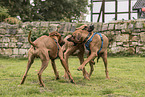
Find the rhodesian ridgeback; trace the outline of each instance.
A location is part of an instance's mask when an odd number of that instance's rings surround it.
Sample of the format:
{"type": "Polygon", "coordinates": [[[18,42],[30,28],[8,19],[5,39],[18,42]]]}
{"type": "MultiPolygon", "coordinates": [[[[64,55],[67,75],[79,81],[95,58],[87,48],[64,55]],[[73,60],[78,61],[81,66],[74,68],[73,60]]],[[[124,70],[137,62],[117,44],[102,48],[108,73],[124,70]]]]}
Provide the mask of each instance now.
{"type": "MultiPolygon", "coordinates": [[[[84,61],[78,68],[77,70],[79,70],[79,71],[84,69],[85,65],[92,60],[93,60],[97,57],[98,57],[97,62],[99,58],[102,57],[103,59],[104,64],[105,68],[106,78],[108,78],[109,80],[107,65],[107,51],[108,43],[108,39],[104,34],[98,33],[92,33],[94,32],[89,33],[88,31],[88,27],[84,25],[84,28],[83,26],[78,29],[74,32],[72,34],[72,38],[69,39],[69,40],[74,42],[74,43],[82,45],[82,43],[85,44],[86,47],[89,51],[89,55],[87,59],[85,60],[84,61]]],[[[91,67],[92,69],[93,71],[93,66],[91,67]]]]}
{"type": "Polygon", "coordinates": [[[66,62],[64,58],[63,57],[63,52],[61,48],[60,44],[64,42],[63,41],[61,37],[60,33],[56,32],[56,31],[49,33],[49,36],[47,36],[45,35],[38,38],[33,42],[30,40],[31,31],[28,36],[28,40],[31,45],[31,48],[29,49],[28,56],[28,62],[26,71],[20,84],[23,84],[26,78],[28,72],[35,58],[38,57],[41,59],[42,63],[42,65],[38,73],[38,77],[40,84],[40,86],[45,86],[43,82],[41,77],[42,73],[46,68],[48,65],[49,60],[51,60],[52,65],[56,79],[59,79],[59,75],[58,72],[56,68],[55,61],[54,61],[57,57],[57,56],[59,57],[63,67],[64,67],[65,70],[71,82],[74,83],[74,81],[71,75],[69,70],[68,70],[66,62]]]}
{"type": "MultiPolygon", "coordinates": [[[[84,61],[84,55],[85,51],[86,51],[84,47],[84,43],[80,44],[81,43],[78,44],[70,40],[72,37],[72,35],[67,35],[64,39],[65,43],[62,47],[62,48],[64,52],[64,57],[67,63],[67,66],[69,66],[68,63],[68,59],[70,55],[75,56],[77,56],[79,58],[80,62],[81,65],[84,61]]],[[[91,68],[89,75],[87,72],[84,67],[83,71],[83,74],[84,78],[90,80],[89,78],[91,75],[93,71],[93,67],[92,67],[94,63],[94,61],[91,61],[90,64],[90,68],[91,66],[90,70],[91,68]]],[[[86,28],[85,28],[88,32],[89,33],[90,33],[94,30],[94,26],[92,25],[90,26],[86,28]]],[[[88,25],[84,25],[78,28],[76,28],[76,30],[81,29],[82,29],[86,26],[88,25]]],[[[66,78],[68,78],[66,72],[64,76],[66,78]]]]}

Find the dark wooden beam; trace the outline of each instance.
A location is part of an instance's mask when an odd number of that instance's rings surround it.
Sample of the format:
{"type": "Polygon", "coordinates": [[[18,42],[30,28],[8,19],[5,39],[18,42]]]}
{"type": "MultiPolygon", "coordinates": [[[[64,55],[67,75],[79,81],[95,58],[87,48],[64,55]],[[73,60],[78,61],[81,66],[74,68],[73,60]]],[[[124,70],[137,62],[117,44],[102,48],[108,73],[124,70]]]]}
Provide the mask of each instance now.
{"type": "Polygon", "coordinates": [[[104,22],[105,18],[105,13],[104,15],[105,11],[105,0],[103,0],[102,3],[102,22],[104,22]]]}
{"type": "Polygon", "coordinates": [[[115,0],[115,20],[117,20],[117,12],[118,6],[118,2],[119,1],[115,0]]]}
{"type": "Polygon", "coordinates": [[[99,14],[97,22],[101,21],[100,20],[101,14],[103,7],[103,2],[100,9],[100,12],[97,14],[99,14]]]}
{"type": "MultiPolygon", "coordinates": [[[[93,2],[103,2],[103,0],[93,0],[93,2]]],[[[114,0],[105,0],[105,2],[116,1],[114,0]]]]}
{"type": "MultiPolygon", "coordinates": [[[[103,14],[115,14],[115,12],[106,12],[103,14]]],[[[127,12],[117,12],[117,14],[125,14],[129,12],[127,12]]],[[[94,14],[101,14],[99,13],[91,13],[94,14]]],[[[136,12],[130,12],[133,13],[138,13],[136,12]]]]}
{"type": "Polygon", "coordinates": [[[128,18],[130,21],[131,17],[131,0],[129,0],[129,10],[128,14],[129,12],[128,18]]]}
{"type": "Polygon", "coordinates": [[[91,22],[93,22],[93,0],[91,0],[91,22]]]}
{"type": "MultiPolygon", "coordinates": [[[[131,11],[131,1],[135,1],[133,0],[121,0],[124,1],[128,1],[129,5],[128,11],[126,12],[118,12],[118,6],[119,8],[118,3],[120,1],[116,0],[91,0],[92,4],[95,2],[97,3],[98,2],[102,2],[101,8],[100,11],[101,12],[93,13],[93,12],[92,10],[91,16],[92,18],[95,13],[96,16],[97,14],[98,18],[97,22],[99,22],[102,14],[102,22],[105,22],[105,15],[110,14],[114,14],[115,16],[115,20],[119,19],[118,18],[118,14],[128,14],[128,18],[130,21],[131,17],[131,13],[138,13],[134,11],[131,11]],[[105,12],[105,2],[115,2],[115,12],[105,12]]],[[[138,18],[140,15],[141,14],[138,14],[138,18]]]]}

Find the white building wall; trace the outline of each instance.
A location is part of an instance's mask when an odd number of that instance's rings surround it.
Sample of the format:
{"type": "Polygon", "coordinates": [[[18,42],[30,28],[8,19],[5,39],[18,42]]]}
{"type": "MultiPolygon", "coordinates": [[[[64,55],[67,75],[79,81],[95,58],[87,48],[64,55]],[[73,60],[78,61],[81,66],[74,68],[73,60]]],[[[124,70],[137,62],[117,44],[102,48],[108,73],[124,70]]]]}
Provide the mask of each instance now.
{"type": "MultiPolygon", "coordinates": [[[[128,1],[129,0],[118,0],[118,12],[127,12],[129,10],[128,1]]],[[[115,12],[115,2],[105,2],[105,12],[115,12]]],[[[102,3],[100,2],[93,2],[94,6],[93,4],[93,13],[99,13],[101,6],[102,3]]],[[[115,16],[114,14],[107,14],[109,15],[105,15],[105,22],[107,23],[113,20],[114,20],[115,16]]],[[[128,14],[118,14],[117,18],[119,18],[116,20],[120,20],[125,19],[123,20],[128,20],[128,14]]],[[[88,14],[86,16],[86,21],[91,22],[91,12],[89,7],[88,10],[88,14]]],[[[137,18],[137,13],[131,13],[131,19],[133,19],[133,16],[136,20],[137,18]]],[[[93,22],[97,22],[98,15],[93,15],[93,22]]],[[[132,7],[133,7],[137,0],[132,0],[131,3],[131,10],[132,12],[132,7]]],[[[100,16],[100,22],[102,22],[102,18],[100,16]]]]}

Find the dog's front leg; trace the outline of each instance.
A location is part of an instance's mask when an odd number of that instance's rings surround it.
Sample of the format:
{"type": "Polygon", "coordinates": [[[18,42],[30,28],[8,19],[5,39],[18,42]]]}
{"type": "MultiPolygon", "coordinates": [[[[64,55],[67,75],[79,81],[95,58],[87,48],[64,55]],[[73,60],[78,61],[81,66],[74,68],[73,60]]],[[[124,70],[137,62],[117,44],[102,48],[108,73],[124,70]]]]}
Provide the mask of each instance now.
{"type": "Polygon", "coordinates": [[[67,74],[71,82],[71,83],[75,83],[72,77],[66,62],[64,58],[63,57],[63,52],[60,47],[59,53],[59,57],[63,67],[64,67],[65,71],[67,74]]]}
{"type": "Polygon", "coordinates": [[[68,68],[67,68],[65,60],[60,58],[62,64],[68,76],[71,81],[71,83],[76,83],[74,81],[68,68]]]}
{"type": "MultiPolygon", "coordinates": [[[[84,51],[85,53],[84,48],[83,46],[80,50],[79,54],[78,52],[78,57],[80,61],[80,66],[84,61],[84,51]]],[[[82,70],[84,78],[88,80],[90,80],[89,77],[89,75],[85,68],[82,70]]]]}
{"type": "MultiPolygon", "coordinates": [[[[69,68],[68,59],[71,54],[78,49],[74,46],[72,47],[68,47],[65,53],[64,54],[64,58],[66,62],[67,65],[66,65],[69,70],[69,68]]],[[[64,78],[69,79],[68,75],[67,74],[65,70],[64,78]]]]}
{"type": "Polygon", "coordinates": [[[84,69],[85,65],[89,62],[96,57],[96,53],[94,52],[92,52],[90,56],[82,63],[83,64],[79,66],[77,70],[79,71],[84,69]]]}
{"type": "Polygon", "coordinates": [[[90,65],[90,69],[89,78],[90,78],[94,70],[94,65],[93,67],[94,63],[92,63],[92,59],[89,63],[90,65]]]}
{"type": "MultiPolygon", "coordinates": [[[[90,68],[89,77],[90,78],[94,70],[93,64],[94,66],[95,64],[94,59],[93,59],[88,63],[90,64],[90,68]]],[[[89,52],[87,56],[88,57],[89,57],[91,52],[89,52]]]]}
{"type": "MultiPolygon", "coordinates": [[[[69,70],[69,68],[68,59],[70,54],[69,51],[69,50],[68,48],[64,54],[64,58],[66,62],[67,65],[66,65],[69,70]]],[[[63,77],[66,79],[70,79],[69,78],[66,71],[65,72],[65,73],[63,77]]]]}

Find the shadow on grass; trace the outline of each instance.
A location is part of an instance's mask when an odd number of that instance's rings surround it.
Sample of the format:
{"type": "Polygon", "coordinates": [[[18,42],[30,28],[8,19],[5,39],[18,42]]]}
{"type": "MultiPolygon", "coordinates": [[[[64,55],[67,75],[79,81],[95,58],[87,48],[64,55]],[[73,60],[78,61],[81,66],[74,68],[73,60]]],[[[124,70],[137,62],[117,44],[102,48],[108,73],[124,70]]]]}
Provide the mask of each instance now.
{"type": "Polygon", "coordinates": [[[113,94],[114,93],[113,90],[108,89],[104,89],[102,92],[103,95],[109,94],[113,94]]]}

